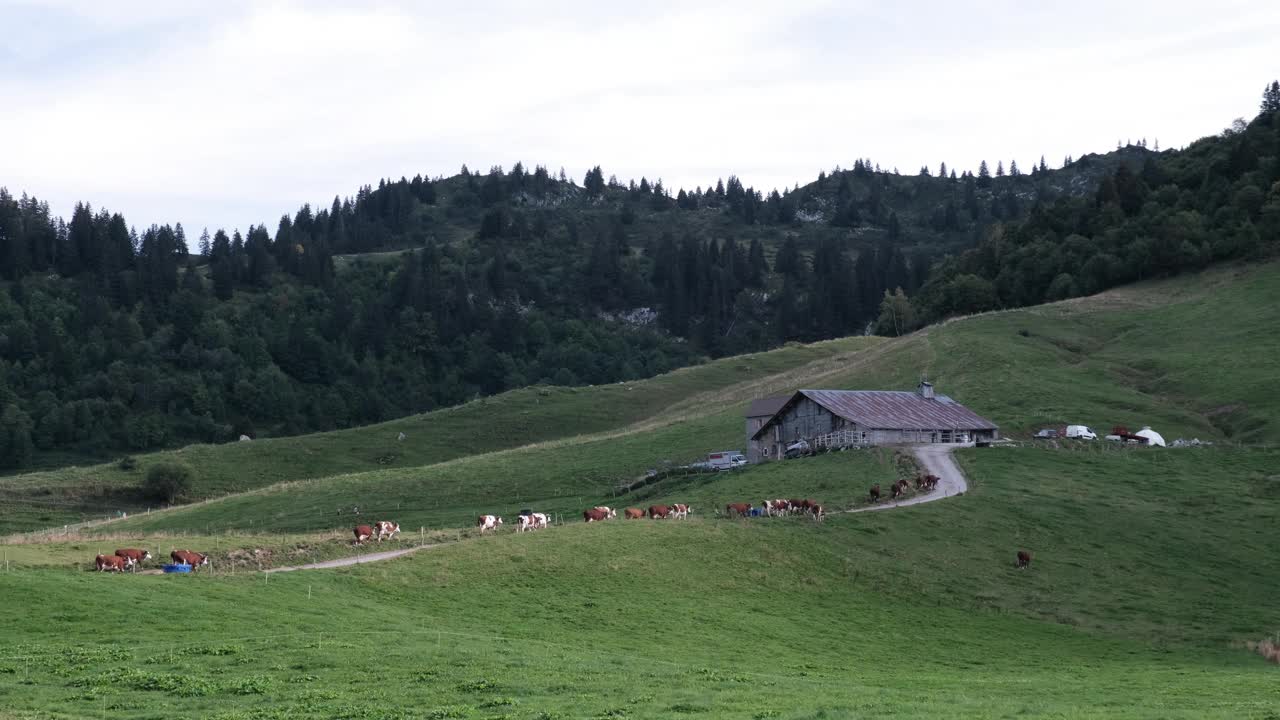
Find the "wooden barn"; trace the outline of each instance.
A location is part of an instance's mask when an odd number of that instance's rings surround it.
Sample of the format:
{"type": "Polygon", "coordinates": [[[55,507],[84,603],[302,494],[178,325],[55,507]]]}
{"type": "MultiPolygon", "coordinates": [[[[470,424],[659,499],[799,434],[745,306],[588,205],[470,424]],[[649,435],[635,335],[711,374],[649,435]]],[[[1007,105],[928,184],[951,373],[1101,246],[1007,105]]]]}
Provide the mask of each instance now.
{"type": "Polygon", "coordinates": [[[770,419],[791,399],[790,395],[779,396],[759,399],[752,401],[746,413],[746,426],[747,450],[746,455],[750,463],[756,463],[766,458],[760,454],[761,448],[751,440],[756,432],[770,419]]]}
{"type": "MultiPolygon", "coordinates": [[[[747,420],[748,457],[752,462],[781,458],[788,445],[804,439],[813,450],[838,447],[916,443],[962,443],[993,440],[999,437],[998,426],[945,395],[935,395],[932,384],[923,381],[915,392],[885,391],[800,390],[785,399],[770,416],[764,419],[749,414],[747,420]]],[[[775,397],[754,402],[747,413],[766,411],[775,397]]]]}

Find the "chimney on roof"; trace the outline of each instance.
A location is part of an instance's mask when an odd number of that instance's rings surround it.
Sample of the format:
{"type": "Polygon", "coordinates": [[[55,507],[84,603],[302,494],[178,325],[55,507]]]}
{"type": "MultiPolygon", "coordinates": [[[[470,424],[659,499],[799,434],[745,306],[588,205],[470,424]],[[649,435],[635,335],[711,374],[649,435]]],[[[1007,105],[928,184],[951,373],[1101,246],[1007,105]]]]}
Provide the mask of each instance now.
{"type": "Polygon", "coordinates": [[[925,399],[934,399],[934,390],[932,384],[923,378],[918,387],[918,392],[921,397],[925,399]]]}

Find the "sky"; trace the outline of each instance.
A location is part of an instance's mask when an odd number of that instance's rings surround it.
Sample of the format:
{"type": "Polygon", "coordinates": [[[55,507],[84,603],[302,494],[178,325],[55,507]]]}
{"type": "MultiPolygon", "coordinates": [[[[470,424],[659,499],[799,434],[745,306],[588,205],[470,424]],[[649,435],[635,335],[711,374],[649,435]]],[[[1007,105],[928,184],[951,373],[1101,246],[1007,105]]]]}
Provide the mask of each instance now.
{"type": "Polygon", "coordinates": [[[1028,3],[1023,0],[935,1],[641,2],[241,2],[195,3],[61,0],[0,2],[0,186],[48,200],[54,213],[68,217],[77,200],[123,214],[132,226],[181,222],[189,234],[275,222],[307,202],[325,206],[383,178],[452,176],[465,164],[473,170],[540,164],[580,180],[594,164],[620,179],[662,179],[668,189],[704,187],[732,174],[763,191],[793,186],[860,158],[913,174],[923,165],[975,170],[981,160],[1059,165],[1065,156],[1108,151],[1127,139],[1178,148],[1256,114],[1264,85],[1280,75],[1280,2],[1243,0],[1028,3]]]}

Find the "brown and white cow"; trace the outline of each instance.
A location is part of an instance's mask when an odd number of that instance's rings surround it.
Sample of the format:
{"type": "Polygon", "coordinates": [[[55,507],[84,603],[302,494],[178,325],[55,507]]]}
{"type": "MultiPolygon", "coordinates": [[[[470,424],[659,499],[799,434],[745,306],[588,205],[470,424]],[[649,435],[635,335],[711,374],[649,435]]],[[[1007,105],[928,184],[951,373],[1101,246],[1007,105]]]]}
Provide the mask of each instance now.
{"type": "Polygon", "coordinates": [[[186,564],[191,566],[193,571],[198,567],[208,565],[208,555],[179,549],[171,552],[171,559],[177,564],[186,564]]]}
{"type": "Polygon", "coordinates": [[[543,513],[533,513],[531,516],[533,524],[533,529],[545,529],[549,524],[549,518],[547,514],[543,513]]]}
{"type": "Polygon", "coordinates": [[[770,516],[780,516],[789,511],[789,502],[785,500],[773,499],[767,499],[763,501],[766,514],[770,516]]]}
{"type": "Polygon", "coordinates": [[[129,558],[115,555],[106,555],[98,554],[95,559],[95,569],[99,572],[122,572],[127,568],[132,566],[133,562],[129,558]]]}
{"type": "Polygon", "coordinates": [[[397,523],[389,521],[378,521],[374,527],[374,535],[380,543],[383,539],[390,539],[396,534],[400,532],[400,527],[397,523]]]}
{"type": "Polygon", "coordinates": [[[500,516],[488,515],[478,516],[476,526],[478,527],[481,534],[489,530],[496,530],[499,526],[503,524],[503,520],[500,516]]]}
{"type": "Polygon", "coordinates": [[[1016,557],[1016,567],[1020,569],[1025,569],[1029,568],[1032,559],[1032,555],[1029,551],[1019,550],[1016,557]]]}
{"type": "Polygon", "coordinates": [[[521,514],[517,516],[517,524],[515,530],[517,533],[528,531],[535,529],[534,520],[531,513],[530,515],[521,514]]]}
{"type": "Polygon", "coordinates": [[[116,556],[129,559],[129,565],[136,571],[138,565],[152,557],[148,551],[144,549],[125,548],[114,551],[116,556]]]}
{"type": "Polygon", "coordinates": [[[903,494],[903,488],[901,484],[896,481],[891,487],[891,495],[894,500],[899,499],[903,494]]]}
{"type": "Polygon", "coordinates": [[[596,507],[584,511],[583,514],[584,521],[588,523],[595,522],[604,521],[614,516],[611,510],[604,508],[596,507]]]}
{"type": "Polygon", "coordinates": [[[368,525],[359,525],[353,528],[353,532],[355,537],[355,544],[359,545],[373,537],[375,532],[373,527],[368,525]]]}
{"type": "Polygon", "coordinates": [[[657,519],[661,518],[665,519],[670,517],[671,509],[668,505],[653,505],[648,508],[648,514],[651,519],[657,519]]]}
{"type": "Polygon", "coordinates": [[[592,509],[603,511],[607,514],[607,518],[612,519],[616,518],[616,510],[613,509],[607,506],[596,506],[592,509]]]}
{"type": "Polygon", "coordinates": [[[672,506],[672,517],[679,519],[686,519],[691,511],[690,505],[677,503],[672,506]]]}
{"type": "Polygon", "coordinates": [[[645,511],[639,508],[626,508],[624,511],[624,518],[629,520],[632,519],[642,519],[645,515],[645,511]]]}
{"type": "Polygon", "coordinates": [[[749,503],[731,503],[726,506],[727,514],[731,516],[736,515],[740,517],[746,517],[750,515],[753,506],[749,503]]]}
{"type": "Polygon", "coordinates": [[[869,491],[869,497],[871,502],[875,503],[879,502],[881,495],[881,489],[879,483],[871,487],[869,491]]]}
{"type": "Polygon", "coordinates": [[[825,508],[820,504],[814,503],[809,509],[809,511],[815,521],[822,521],[825,517],[825,508]]]}

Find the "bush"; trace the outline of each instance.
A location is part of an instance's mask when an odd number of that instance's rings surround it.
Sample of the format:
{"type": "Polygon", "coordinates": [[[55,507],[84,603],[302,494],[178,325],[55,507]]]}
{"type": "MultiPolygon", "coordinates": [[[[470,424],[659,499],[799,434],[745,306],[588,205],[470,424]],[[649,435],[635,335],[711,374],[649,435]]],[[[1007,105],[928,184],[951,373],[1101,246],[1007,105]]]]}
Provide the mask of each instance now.
{"type": "Polygon", "coordinates": [[[172,463],[162,463],[153,466],[148,470],[144,484],[144,490],[149,497],[159,499],[172,504],[177,498],[190,490],[192,483],[192,474],[191,469],[183,465],[172,463]]]}
{"type": "Polygon", "coordinates": [[[136,458],[132,456],[125,456],[118,461],[118,468],[121,470],[126,472],[135,470],[138,466],[138,462],[136,458]]]}

